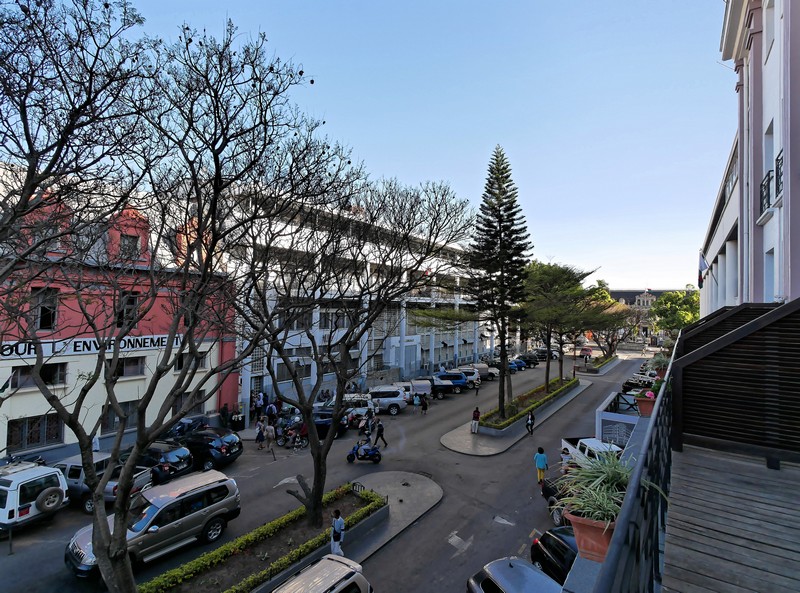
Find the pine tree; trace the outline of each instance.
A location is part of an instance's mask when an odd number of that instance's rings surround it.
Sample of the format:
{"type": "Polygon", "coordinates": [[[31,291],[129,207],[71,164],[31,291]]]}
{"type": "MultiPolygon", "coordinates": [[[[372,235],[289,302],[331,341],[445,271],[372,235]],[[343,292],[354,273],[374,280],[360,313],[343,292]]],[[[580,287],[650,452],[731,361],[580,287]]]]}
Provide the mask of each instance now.
{"type": "Polygon", "coordinates": [[[510,319],[515,308],[525,297],[525,271],[527,254],[532,248],[526,226],[526,222],[517,200],[518,191],[511,177],[511,167],[502,149],[498,144],[492,155],[476,225],[476,234],[470,253],[470,263],[474,272],[469,291],[474,299],[477,311],[482,312],[483,319],[496,327],[500,344],[500,385],[498,406],[501,417],[505,417],[506,390],[511,401],[511,386],[508,371],[508,339],[510,319]]]}

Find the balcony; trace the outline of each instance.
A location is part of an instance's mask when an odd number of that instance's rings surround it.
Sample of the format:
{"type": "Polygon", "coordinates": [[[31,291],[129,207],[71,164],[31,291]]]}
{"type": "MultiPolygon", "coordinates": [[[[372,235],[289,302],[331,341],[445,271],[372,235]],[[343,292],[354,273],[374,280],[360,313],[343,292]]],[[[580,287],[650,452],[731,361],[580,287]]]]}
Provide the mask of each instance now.
{"type": "Polygon", "coordinates": [[[759,216],[763,215],[772,205],[771,196],[771,183],[773,175],[773,171],[769,170],[761,182],[760,187],[760,209],[759,216]]]}
{"type": "MultiPolygon", "coordinates": [[[[682,591],[726,592],[761,591],[800,591],[800,574],[795,565],[800,556],[800,509],[796,503],[800,472],[800,391],[793,358],[800,341],[795,329],[800,323],[800,299],[784,304],[748,304],[721,309],[682,330],[652,416],[637,422],[624,453],[634,464],[632,477],[604,564],[578,558],[563,589],[572,593],[642,593],[682,591]],[[667,499],[646,483],[658,485],[667,499]]],[[[618,399],[607,402],[615,413],[627,413],[626,402],[618,399]]]]}
{"type": "Polygon", "coordinates": [[[775,191],[776,199],[780,198],[782,194],[783,190],[783,151],[781,151],[776,158],[775,163],[775,191]]]}

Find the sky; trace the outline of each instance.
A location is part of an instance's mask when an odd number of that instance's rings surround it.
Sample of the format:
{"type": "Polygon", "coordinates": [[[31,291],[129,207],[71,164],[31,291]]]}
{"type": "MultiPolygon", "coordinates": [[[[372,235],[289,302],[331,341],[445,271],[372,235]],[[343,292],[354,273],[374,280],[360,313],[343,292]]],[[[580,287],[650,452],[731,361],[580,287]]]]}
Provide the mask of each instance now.
{"type": "Polygon", "coordinates": [[[725,5],[723,0],[546,1],[542,0],[214,0],[132,0],[146,19],[144,32],[174,40],[184,23],[220,36],[227,18],[246,36],[264,32],[274,55],[298,64],[315,83],[297,90],[292,98],[303,111],[326,121],[325,134],[349,147],[373,178],[396,178],[407,185],[443,180],[476,208],[480,203],[492,150],[499,145],[505,150],[531,237],[534,259],[596,271],[588,281],[605,280],[612,289],[680,289],[697,282],[699,253],[737,129],[736,76],[730,63],[721,63],[719,44],[725,5]]]}

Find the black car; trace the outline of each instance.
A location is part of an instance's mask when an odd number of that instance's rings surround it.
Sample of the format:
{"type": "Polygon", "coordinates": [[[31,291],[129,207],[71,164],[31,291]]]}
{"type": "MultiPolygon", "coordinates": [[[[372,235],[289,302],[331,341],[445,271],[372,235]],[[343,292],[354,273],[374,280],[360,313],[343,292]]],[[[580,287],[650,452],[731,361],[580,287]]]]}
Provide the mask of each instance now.
{"type": "MultiPolygon", "coordinates": [[[[322,439],[326,438],[333,420],[333,412],[326,409],[321,409],[313,413],[313,418],[315,423],[319,438],[322,439]]],[[[344,435],[348,431],[349,425],[348,420],[348,416],[345,412],[340,421],[334,439],[336,439],[344,435]]]]}
{"type": "MultiPolygon", "coordinates": [[[[153,443],[139,455],[136,465],[152,468],[151,473],[154,484],[161,484],[173,478],[188,474],[194,471],[193,459],[190,450],[175,441],[158,440],[153,443]]],[[[123,464],[132,453],[132,447],[120,453],[120,460],[123,464]]]]}
{"type": "Polygon", "coordinates": [[[189,416],[182,419],[168,430],[164,437],[166,439],[176,439],[197,430],[210,426],[210,419],[204,415],[198,415],[196,416],[189,416]]]}
{"type": "Polygon", "coordinates": [[[243,444],[238,434],[231,430],[224,428],[207,427],[193,432],[181,438],[180,442],[191,452],[196,467],[205,470],[218,469],[235,461],[243,452],[243,444]]]}
{"type": "Polygon", "coordinates": [[[531,547],[531,563],[559,583],[563,585],[578,553],[572,526],[563,526],[551,529],[533,540],[531,547]]]}
{"type": "Polygon", "coordinates": [[[525,353],[518,356],[517,355],[517,359],[521,360],[526,363],[527,366],[532,368],[539,364],[539,360],[537,354],[533,353],[525,353]]]}

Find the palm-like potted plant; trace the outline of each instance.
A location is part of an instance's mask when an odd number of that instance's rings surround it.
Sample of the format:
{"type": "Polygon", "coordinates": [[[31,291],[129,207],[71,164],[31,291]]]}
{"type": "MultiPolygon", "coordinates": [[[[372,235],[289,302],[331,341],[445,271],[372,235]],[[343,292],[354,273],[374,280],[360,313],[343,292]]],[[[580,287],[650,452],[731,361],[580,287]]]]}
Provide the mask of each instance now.
{"type": "Polygon", "coordinates": [[[670,359],[666,354],[662,353],[656,353],[653,357],[648,363],[649,368],[657,373],[660,378],[664,378],[667,368],[669,367],[670,359]]]}
{"type": "Polygon", "coordinates": [[[595,459],[589,459],[559,478],[559,485],[568,495],[560,499],[558,504],[565,509],[564,517],[572,524],[580,556],[591,560],[603,563],[615,526],[615,521],[621,509],[632,471],[632,467],[619,459],[616,454],[604,454],[595,459]]]}

